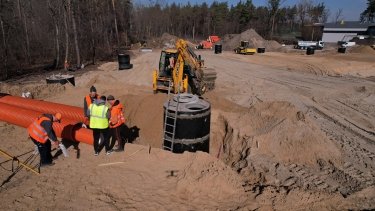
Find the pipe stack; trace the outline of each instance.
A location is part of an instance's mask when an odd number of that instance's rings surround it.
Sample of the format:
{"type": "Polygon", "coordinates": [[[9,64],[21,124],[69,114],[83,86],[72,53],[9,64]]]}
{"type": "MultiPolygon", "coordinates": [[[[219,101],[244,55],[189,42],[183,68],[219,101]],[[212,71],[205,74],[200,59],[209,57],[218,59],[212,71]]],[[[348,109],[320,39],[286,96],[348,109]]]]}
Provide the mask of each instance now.
{"type": "Polygon", "coordinates": [[[88,144],[93,144],[93,137],[91,129],[81,128],[80,122],[83,122],[84,120],[83,112],[81,108],[72,106],[49,102],[12,96],[4,94],[0,94],[0,121],[3,121],[26,128],[39,116],[44,113],[54,114],[58,112],[62,114],[62,119],[61,123],[54,122],[53,128],[57,136],[61,138],[68,139],[74,141],[82,142],[88,144]]]}

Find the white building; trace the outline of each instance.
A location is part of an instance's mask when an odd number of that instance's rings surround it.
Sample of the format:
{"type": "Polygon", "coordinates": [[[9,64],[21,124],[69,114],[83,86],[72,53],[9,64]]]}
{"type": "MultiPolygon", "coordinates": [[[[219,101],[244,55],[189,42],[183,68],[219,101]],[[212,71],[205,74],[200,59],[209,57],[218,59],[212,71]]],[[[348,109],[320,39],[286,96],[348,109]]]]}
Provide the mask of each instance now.
{"type": "Polygon", "coordinates": [[[374,36],[375,36],[375,23],[365,23],[357,21],[342,21],[338,23],[328,23],[324,24],[323,32],[322,41],[327,42],[333,42],[335,43],[339,41],[348,41],[355,37],[359,35],[363,35],[364,37],[368,37],[369,35],[374,36]]]}

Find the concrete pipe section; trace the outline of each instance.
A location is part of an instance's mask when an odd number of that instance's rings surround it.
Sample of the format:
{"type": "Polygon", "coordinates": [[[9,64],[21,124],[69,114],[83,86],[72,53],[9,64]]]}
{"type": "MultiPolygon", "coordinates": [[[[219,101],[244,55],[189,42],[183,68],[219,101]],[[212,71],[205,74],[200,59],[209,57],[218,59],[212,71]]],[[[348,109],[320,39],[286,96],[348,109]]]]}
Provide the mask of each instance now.
{"type": "MultiPolygon", "coordinates": [[[[26,128],[38,117],[43,113],[50,113],[47,111],[36,111],[15,106],[16,105],[11,105],[0,102],[0,121],[2,121],[22,127],[26,128]]],[[[78,121],[63,117],[61,123],[54,122],[53,127],[55,132],[58,137],[75,141],[81,142],[92,145],[93,143],[93,139],[92,130],[81,128],[81,124],[76,124],[78,121]]],[[[45,107],[48,108],[48,106],[45,107]]]]}
{"type": "Polygon", "coordinates": [[[61,113],[64,118],[66,118],[74,120],[77,122],[84,122],[85,120],[83,113],[83,109],[78,107],[72,106],[56,103],[44,101],[13,96],[6,94],[0,93],[0,103],[2,103],[10,105],[15,106],[29,110],[32,110],[44,113],[49,113],[53,114],[58,112],[61,113]]]}

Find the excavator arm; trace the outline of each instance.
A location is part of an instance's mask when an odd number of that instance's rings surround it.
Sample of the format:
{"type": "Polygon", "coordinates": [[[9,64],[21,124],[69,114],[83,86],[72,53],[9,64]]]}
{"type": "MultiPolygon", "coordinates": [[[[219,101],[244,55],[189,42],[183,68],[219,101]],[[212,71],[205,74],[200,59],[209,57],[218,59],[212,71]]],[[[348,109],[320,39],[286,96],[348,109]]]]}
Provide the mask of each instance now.
{"type": "Polygon", "coordinates": [[[214,88],[214,82],[216,78],[216,72],[212,69],[204,67],[204,60],[201,59],[200,56],[197,56],[192,48],[188,46],[185,40],[179,38],[176,43],[176,47],[179,53],[178,65],[175,67],[180,75],[182,70],[187,76],[189,85],[191,88],[191,93],[201,95],[208,90],[214,88]],[[180,69],[182,65],[184,68],[180,69]]]}
{"type": "MultiPolygon", "coordinates": [[[[178,39],[176,43],[176,49],[165,50],[161,51],[163,56],[163,52],[174,52],[178,55],[172,70],[171,72],[171,76],[169,77],[160,74],[162,70],[159,70],[159,73],[155,70],[153,74],[153,89],[155,94],[159,90],[168,90],[167,81],[172,81],[173,93],[184,92],[189,92],[188,87],[190,87],[190,92],[194,94],[201,95],[206,91],[214,88],[214,84],[216,77],[216,72],[212,69],[204,67],[204,61],[198,56],[194,52],[192,48],[188,46],[185,40],[178,39]]],[[[161,57],[161,61],[164,61],[163,57],[161,57]]],[[[166,66],[162,65],[164,67],[166,66]]]]}

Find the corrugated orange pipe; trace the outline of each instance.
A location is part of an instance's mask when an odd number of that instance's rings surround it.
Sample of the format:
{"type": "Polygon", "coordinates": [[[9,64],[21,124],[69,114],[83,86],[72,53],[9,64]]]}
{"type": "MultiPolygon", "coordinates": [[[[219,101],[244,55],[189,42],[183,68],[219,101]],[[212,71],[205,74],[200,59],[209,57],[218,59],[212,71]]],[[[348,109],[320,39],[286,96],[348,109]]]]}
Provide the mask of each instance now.
{"type": "MultiPolygon", "coordinates": [[[[61,123],[54,122],[53,128],[57,136],[63,138],[68,139],[73,141],[77,141],[93,145],[93,139],[92,130],[81,128],[80,124],[75,124],[73,120],[63,117],[61,123]]],[[[26,128],[40,115],[43,113],[49,113],[47,112],[39,112],[25,109],[10,105],[2,103],[0,103],[0,121],[3,121],[26,128]]]]}
{"type": "Polygon", "coordinates": [[[78,122],[85,122],[85,119],[83,113],[83,108],[56,103],[51,102],[32,99],[29,99],[0,93],[0,103],[4,103],[10,105],[16,106],[28,110],[32,110],[44,113],[48,113],[53,114],[59,112],[61,113],[63,117],[75,120],[78,122]]]}

